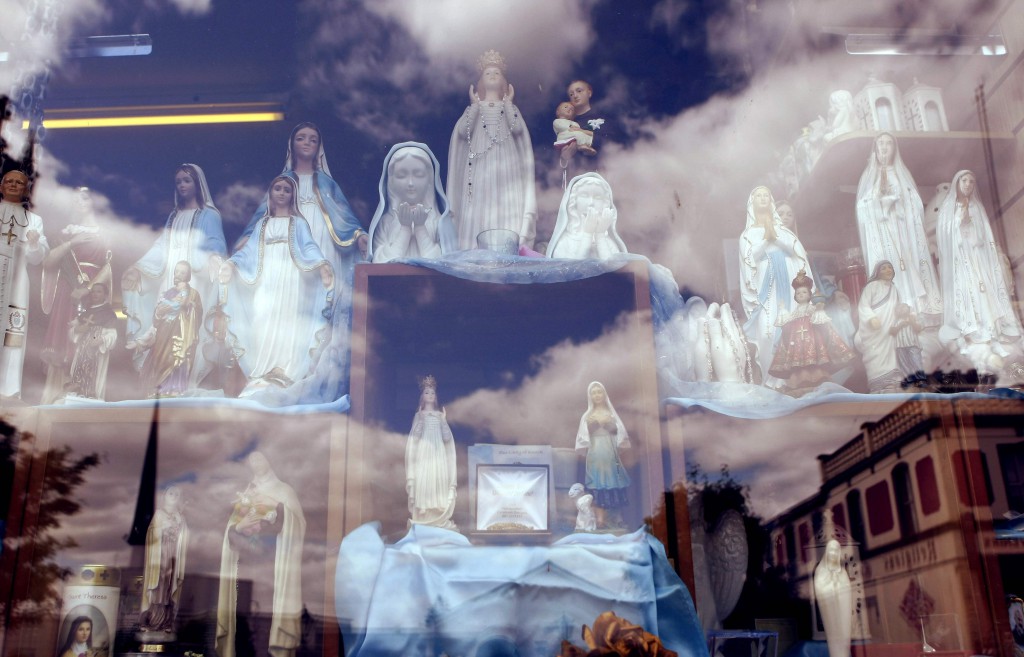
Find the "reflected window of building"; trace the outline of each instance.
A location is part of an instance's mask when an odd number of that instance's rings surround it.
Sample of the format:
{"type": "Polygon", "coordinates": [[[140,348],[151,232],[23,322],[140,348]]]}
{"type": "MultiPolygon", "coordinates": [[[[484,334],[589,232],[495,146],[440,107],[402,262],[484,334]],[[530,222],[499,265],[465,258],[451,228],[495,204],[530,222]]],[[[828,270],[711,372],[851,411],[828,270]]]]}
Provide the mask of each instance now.
{"type": "Polygon", "coordinates": [[[1008,508],[1019,513],[1024,512],[1024,441],[1013,444],[998,445],[998,454],[1003,476],[1008,508]]]}
{"type": "Polygon", "coordinates": [[[986,455],[979,450],[973,449],[971,450],[958,450],[953,453],[953,462],[959,499],[961,503],[967,506],[988,506],[992,504],[993,497],[991,480],[986,455]]]}
{"type": "Polygon", "coordinates": [[[900,463],[893,469],[892,476],[893,486],[896,503],[899,526],[901,537],[906,539],[916,534],[917,528],[913,484],[911,480],[909,466],[905,463],[900,463]]]}
{"type": "Polygon", "coordinates": [[[811,536],[812,536],[810,523],[804,522],[799,525],[798,531],[799,535],[800,563],[808,563],[811,559],[810,550],[811,536]]]}
{"type": "Polygon", "coordinates": [[[934,463],[932,456],[928,456],[915,463],[915,473],[922,514],[927,516],[937,512],[941,505],[934,463]]]}
{"type": "Polygon", "coordinates": [[[852,489],[846,496],[846,504],[849,514],[849,525],[848,529],[853,540],[862,546],[865,542],[865,530],[861,506],[860,491],[856,489],[852,489]]]}
{"type": "Polygon", "coordinates": [[[879,125],[879,130],[884,131],[891,131],[896,129],[893,114],[893,108],[889,100],[883,97],[876,100],[876,113],[879,125]]]}
{"type": "Polygon", "coordinates": [[[836,527],[840,527],[849,531],[849,527],[847,526],[845,510],[842,503],[838,503],[831,508],[832,514],[833,522],[836,527]]]}
{"type": "Polygon", "coordinates": [[[865,492],[865,499],[867,510],[869,528],[873,536],[878,536],[893,529],[894,523],[889,485],[887,481],[881,481],[867,488],[865,492]]]}

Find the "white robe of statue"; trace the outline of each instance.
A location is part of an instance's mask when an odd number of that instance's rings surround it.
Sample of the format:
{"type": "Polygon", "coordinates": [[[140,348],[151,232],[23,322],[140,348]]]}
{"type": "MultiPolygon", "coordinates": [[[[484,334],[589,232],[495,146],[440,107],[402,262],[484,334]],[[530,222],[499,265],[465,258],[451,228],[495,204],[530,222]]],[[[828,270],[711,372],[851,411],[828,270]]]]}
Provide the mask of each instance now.
{"type": "Polygon", "coordinates": [[[7,397],[20,397],[22,389],[22,378],[26,345],[30,292],[27,265],[40,265],[49,251],[49,246],[44,234],[43,222],[39,216],[29,211],[19,203],[1,201],[0,206],[0,292],[0,306],[3,310],[4,334],[2,347],[0,351],[0,395],[7,397]],[[32,247],[27,240],[28,231],[36,231],[40,240],[32,247]]]}
{"type": "Polygon", "coordinates": [[[791,309],[793,294],[791,284],[801,269],[813,279],[807,253],[796,234],[784,226],[777,212],[770,192],[765,186],[753,189],[748,199],[745,230],[741,233],[739,245],[740,287],[742,305],[748,320],[742,325],[746,337],[757,347],[757,362],[760,367],[763,385],[774,388],[782,387],[784,382],[767,374],[774,356],[775,346],[782,333],[777,320],[791,309]]]}
{"type": "Polygon", "coordinates": [[[980,373],[995,373],[1010,354],[1021,355],[1022,326],[1012,304],[1009,281],[1005,278],[1000,256],[986,211],[977,194],[977,181],[972,172],[964,170],[957,173],[940,208],[936,232],[943,297],[945,301],[940,339],[950,350],[969,359],[980,373]]]}
{"type": "Polygon", "coordinates": [[[850,657],[850,646],[852,631],[854,593],[850,578],[843,564],[841,544],[833,538],[827,542],[825,554],[815,569],[813,581],[815,596],[826,636],[829,657],[850,657]]]}
{"type": "Polygon", "coordinates": [[[857,217],[862,249],[867,269],[871,271],[883,260],[891,262],[895,269],[895,282],[902,302],[910,305],[925,327],[936,328],[941,321],[942,303],[936,270],[929,251],[923,220],[924,206],[914,179],[902,160],[894,136],[883,132],[876,139],[866,167],[859,182],[857,196],[857,217]]]}

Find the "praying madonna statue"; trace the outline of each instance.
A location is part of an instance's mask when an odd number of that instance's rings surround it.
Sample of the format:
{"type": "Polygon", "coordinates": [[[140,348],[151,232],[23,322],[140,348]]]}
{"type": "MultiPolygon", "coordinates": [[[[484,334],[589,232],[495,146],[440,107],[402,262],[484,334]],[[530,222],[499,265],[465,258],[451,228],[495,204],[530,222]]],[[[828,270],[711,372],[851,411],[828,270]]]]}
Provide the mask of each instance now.
{"type": "Polygon", "coordinates": [[[436,259],[457,249],[455,229],[448,210],[448,200],[441,184],[439,163],[427,145],[415,142],[405,142],[394,146],[385,159],[379,187],[380,201],[370,226],[370,260],[376,263],[405,258],[436,259]]]}

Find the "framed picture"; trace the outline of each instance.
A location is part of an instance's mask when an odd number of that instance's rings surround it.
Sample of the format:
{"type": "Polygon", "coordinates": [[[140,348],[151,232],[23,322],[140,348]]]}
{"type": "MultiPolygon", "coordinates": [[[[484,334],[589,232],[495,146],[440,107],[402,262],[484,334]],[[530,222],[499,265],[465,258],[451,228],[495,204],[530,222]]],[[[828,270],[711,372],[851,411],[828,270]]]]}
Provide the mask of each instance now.
{"type": "Polygon", "coordinates": [[[475,528],[477,532],[517,533],[550,532],[549,488],[550,468],[545,465],[526,465],[482,464],[477,466],[476,475],[475,528]]]}

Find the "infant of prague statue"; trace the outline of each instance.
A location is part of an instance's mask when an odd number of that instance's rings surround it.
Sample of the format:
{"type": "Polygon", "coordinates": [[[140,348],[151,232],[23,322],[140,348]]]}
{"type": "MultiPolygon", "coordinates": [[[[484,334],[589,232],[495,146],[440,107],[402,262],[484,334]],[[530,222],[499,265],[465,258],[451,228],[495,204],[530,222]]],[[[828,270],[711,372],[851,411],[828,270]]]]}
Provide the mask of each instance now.
{"type": "Polygon", "coordinates": [[[938,337],[949,350],[967,359],[980,374],[997,374],[1004,364],[1021,358],[1022,325],[1013,307],[1010,283],[1004,275],[1001,259],[986,211],[978,196],[976,176],[970,171],[962,170],[955,175],[945,199],[940,207],[936,232],[944,304],[942,326],[938,337]]]}
{"type": "Polygon", "coordinates": [[[230,283],[224,303],[231,327],[244,351],[238,360],[243,372],[250,381],[240,396],[246,396],[269,386],[287,387],[308,374],[313,363],[311,355],[323,340],[331,307],[335,281],[334,272],[314,238],[307,222],[298,209],[299,189],[292,175],[282,174],[273,180],[268,193],[269,203],[264,217],[255,225],[252,235],[239,250],[223,263],[220,280],[225,284],[230,283]]]}
{"type": "Polygon", "coordinates": [[[838,540],[830,539],[826,545],[825,554],[815,569],[813,580],[814,591],[823,627],[825,631],[829,657],[849,657],[853,620],[853,609],[854,593],[850,578],[844,566],[841,546],[838,540]]]}
{"type": "MultiPolygon", "coordinates": [[[[216,276],[226,249],[221,216],[215,205],[203,171],[197,164],[188,163],[180,165],[175,173],[175,205],[159,238],[142,258],[127,270],[121,278],[125,311],[128,316],[125,347],[132,351],[137,369],[141,369],[146,361],[150,347],[149,338],[143,339],[158,322],[157,312],[171,289],[179,286],[177,265],[184,261],[189,267],[189,286],[193,290],[197,308],[212,308],[216,303],[216,276]]],[[[204,374],[205,367],[201,355],[196,367],[190,366],[185,378],[174,395],[195,387],[204,374]]],[[[200,340],[198,331],[194,340],[200,340]]]]}
{"type": "Polygon", "coordinates": [[[452,519],[457,493],[457,479],[456,456],[453,435],[447,422],[445,407],[438,408],[436,379],[432,376],[427,376],[420,382],[421,392],[419,405],[408,437],[405,456],[406,474],[406,488],[411,524],[422,524],[456,530],[456,526],[452,519]]]}
{"type": "Polygon", "coordinates": [[[801,394],[828,380],[829,376],[843,367],[852,360],[853,354],[833,327],[831,320],[823,308],[823,304],[811,303],[813,282],[802,270],[792,282],[795,305],[791,311],[781,314],[777,321],[783,330],[768,373],[773,376],[787,381],[786,391],[792,394],[801,394]]]}
{"type": "Polygon", "coordinates": [[[614,205],[611,187],[598,173],[583,173],[572,179],[563,194],[556,223],[547,251],[550,258],[607,260],[617,254],[627,253],[627,247],[617,233],[617,211],[614,205]]]}
{"type": "Polygon", "coordinates": [[[469,87],[469,104],[453,130],[449,148],[447,189],[451,199],[451,211],[457,226],[459,249],[468,250],[477,248],[477,235],[487,229],[505,229],[518,233],[521,246],[533,247],[537,219],[534,159],[531,139],[524,118],[514,103],[515,91],[505,78],[506,64],[499,52],[490,49],[477,61],[481,76],[477,84],[469,87]]]}
{"type": "Polygon", "coordinates": [[[182,512],[183,504],[181,489],[176,486],[170,486],[164,491],[162,508],[156,510],[146,535],[146,557],[140,620],[142,636],[138,639],[144,643],[162,643],[175,640],[174,623],[179,606],[182,583],[184,579],[189,530],[182,512]]]}
{"type": "Polygon", "coordinates": [[[4,328],[3,342],[0,348],[0,398],[20,398],[26,344],[30,290],[27,264],[40,265],[49,251],[41,218],[27,209],[28,176],[20,171],[12,170],[5,173],[0,183],[0,265],[0,309],[4,328]]]}
{"type": "Polygon", "coordinates": [[[394,145],[386,158],[379,187],[380,201],[370,226],[370,260],[376,263],[405,258],[421,258],[436,259],[457,249],[455,228],[448,210],[448,200],[441,184],[439,163],[426,145],[413,141],[394,145]]]}
{"type": "Polygon", "coordinates": [[[894,283],[899,291],[900,299],[912,307],[925,327],[935,327],[941,322],[942,306],[937,274],[929,251],[923,220],[924,206],[914,179],[901,158],[895,138],[890,133],[882,133],[876,138],[866,167],[859,181],[857,196],[857,217],[862,249],[868,270],[873,271],[882,260],[890,262],[895,269],[894,283]]]}
{"type": "Polygon", "coordinates": [[[273,657],[293,657],[300,642],[302,607],[301,574],[306,523],[302,507],[294,489],[278,478],[265,455],[259,451],[248,454],[247,462],[253,476],[245,490],[237,495],[223,538],[215,646],[218,657],[234,657],[240,652],[236,650],[236,613],[247,614],[248,610],[238,610],[237,581],[247,579],[252,581],[253,607],[264,611],[273,610],[268,637],[265,628],[254,632],[256,645],[246,646],[241,654],[269,654],[273,657]]]}

